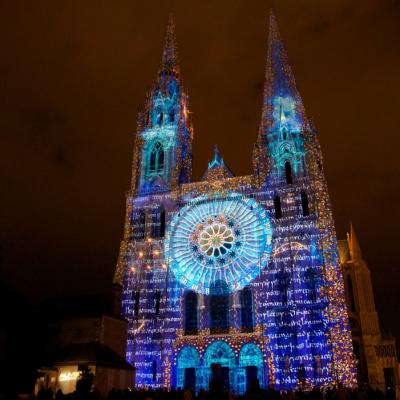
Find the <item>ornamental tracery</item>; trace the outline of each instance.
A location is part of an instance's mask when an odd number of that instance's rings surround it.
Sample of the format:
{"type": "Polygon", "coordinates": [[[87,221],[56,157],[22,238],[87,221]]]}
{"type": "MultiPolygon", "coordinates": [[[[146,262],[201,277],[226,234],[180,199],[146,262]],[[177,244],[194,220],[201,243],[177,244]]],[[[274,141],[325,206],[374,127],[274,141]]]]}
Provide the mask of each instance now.
{"type": "Polygon", "coordinates": [[[271,251],[272,231],[269,219],[264,208],[252,199],[233,193],[229,196],[224,198],[208,198],[204,196],[200,197],[181,209],[180,213],[173,218],[169,227],[165,247],[165,259],[178,281],[185,286],[193,290],[206,294],[210,294],[210,290],[217,281],[222,282],[226,285],[228,293],[241,289],[257,277],[267,262],[271,251]]]}

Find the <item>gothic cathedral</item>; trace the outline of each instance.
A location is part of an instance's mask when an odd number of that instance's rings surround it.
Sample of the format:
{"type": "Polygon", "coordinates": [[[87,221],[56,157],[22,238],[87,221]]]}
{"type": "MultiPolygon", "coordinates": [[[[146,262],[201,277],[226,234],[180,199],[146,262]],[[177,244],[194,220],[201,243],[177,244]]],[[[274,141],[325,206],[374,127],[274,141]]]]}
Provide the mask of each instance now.
{"type": "Polygon", "coordinates": [[[188,96],[183,90],[180,78],[173,21],[169,21],[162,61],[154,87],[147,97],[144,110],[139,114],[134,152],[131,189],[127,197],[125,229],[114,281],[122,285],[122,313],[129,322],[127,360],[136,367],[136,386],[207,389],[213,380],[219,379],[229,390],[242,393],[257,380],[262,388],[272,384],[279,390],[340,382],[352,386],[356,381],[356,368],[333,218],[324,174],[322,157],[315,129],[306,115],[279,32],[275,16],[271,14],[270,19],[266,73],[260,130],[255,138],[252,175],[238,177],[227,167],[217,149],[201,180],[193,183],[191,175],[193,128],[190,119],[188,96]]]}

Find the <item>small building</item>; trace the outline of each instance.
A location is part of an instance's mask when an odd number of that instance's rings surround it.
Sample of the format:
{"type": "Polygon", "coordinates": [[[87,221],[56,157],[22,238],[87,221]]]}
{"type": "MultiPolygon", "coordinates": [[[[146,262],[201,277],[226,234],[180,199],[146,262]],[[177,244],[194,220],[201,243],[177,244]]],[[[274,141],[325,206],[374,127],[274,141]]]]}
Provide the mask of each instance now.
{"type": "Polygon", "coordinates": [[[104,397],[112,388],[121,389],[125,389],[133,386],[134,380],[134,367],[125,360],[125,358],[118,354],[106,345],[98,342],[90,342],[88,343],[75,343],[65,346],[53,364],[57,369],[58,373],[56,390],[61,389],[64,394],[70,393],[74,391],[76,387],[76,383],[83,367],[87,367],[94,376],[93,387],[97,388],[104,397]]]}
{"type": "Polygon", "coordinates": [[[118,299],[114,306],[102,296],[86,296],[47,300],[42,307],[47,316],[47,334],[45,346],[45,352],[49,355],[47,365],[37,371],[37,379],[35,387],[35,394],[42,388],[51,388],[54,393],[60,388],[64,394],[73,392],[82,370],[87,369],[94,375],[93,385],[104,397],[112,388],[123,389],[135,386],[135,368],[125,360],[127,335],[127,321],[119,314],[118,299]]]}

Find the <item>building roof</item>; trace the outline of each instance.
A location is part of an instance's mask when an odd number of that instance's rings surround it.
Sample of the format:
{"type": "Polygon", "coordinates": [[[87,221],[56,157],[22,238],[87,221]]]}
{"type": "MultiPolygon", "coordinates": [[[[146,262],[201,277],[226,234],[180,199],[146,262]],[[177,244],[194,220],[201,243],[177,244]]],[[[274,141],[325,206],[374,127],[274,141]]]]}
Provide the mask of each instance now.
{"type": "Polygon", "coordinates": [[[206,171],[202,176],[202,180],[222,180],[227,178],[231,178],[235,175],[233,173],[225,163],[219,152],[217,144],[214,147],[214,156],[211,162],[208,163],[208,167],[206,171]]]}
{"type": "Polygon", "coordinates": [[[96,365],[98,367],[114,368],[117,369],[134,370],[135,368],[110,348],[103,344],[96,342],[89,342],[87,343],[76,343],[65,346],[59,353],[54,362],[54,365],[58,366],[84,364],[96,365]]]}

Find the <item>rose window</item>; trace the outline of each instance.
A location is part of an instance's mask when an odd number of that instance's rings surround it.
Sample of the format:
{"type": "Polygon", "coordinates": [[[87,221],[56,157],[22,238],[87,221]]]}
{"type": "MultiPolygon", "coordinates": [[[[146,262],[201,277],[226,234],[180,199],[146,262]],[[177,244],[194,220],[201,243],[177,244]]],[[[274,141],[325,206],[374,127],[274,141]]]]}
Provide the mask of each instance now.
{"type": "Polygon", "coordinates": [[[180,283],[191,289],[208,295],[217,282],[224,282],[230,292],[237,290],[249,284],[261,271],[267,263],[272,247],[272,231],[269,219],[264,208],[255,201],[238,194],[232,194],[228,197],[212,199],[208,199],[204,196],[194,200],[180,209],[179,213],[173,218],[167,232],[165,244],[165,259],[174,275],[180,283]]]}

